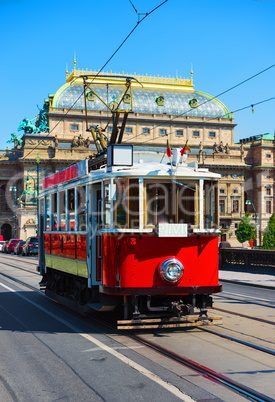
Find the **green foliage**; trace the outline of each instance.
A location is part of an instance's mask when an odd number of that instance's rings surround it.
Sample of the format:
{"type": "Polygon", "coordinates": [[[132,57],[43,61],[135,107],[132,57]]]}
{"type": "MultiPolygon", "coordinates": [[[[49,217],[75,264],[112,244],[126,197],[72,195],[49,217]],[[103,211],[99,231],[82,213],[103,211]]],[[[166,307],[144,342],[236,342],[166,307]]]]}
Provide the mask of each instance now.
{"type": "Polygon", "coordinates": [[[272,215],[269,220],[268,225],[264,233],[263,242],[263,249],[270,250],[274,250],[275,248],[275,214],[272,214],[272,215]]]}
{"type": "Polygon", "coordinates": [[[250,220],[249,216],[250,216],[249,212],[246,212],[244,217],[242,218],[240,224],[239,222],[238,228],[236,232],[237,240],[241,243],[245,242],[246,241],[250,241],[253,237],[255,240],[255,230],[253,226],[250,222],[250,220]]]}

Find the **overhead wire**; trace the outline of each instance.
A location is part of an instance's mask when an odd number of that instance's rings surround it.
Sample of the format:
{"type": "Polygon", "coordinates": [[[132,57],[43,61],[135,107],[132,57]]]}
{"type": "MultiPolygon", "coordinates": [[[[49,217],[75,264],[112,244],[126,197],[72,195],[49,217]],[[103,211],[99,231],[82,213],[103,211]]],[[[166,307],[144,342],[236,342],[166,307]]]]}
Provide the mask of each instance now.
{"type": "MultiPolygon", "coordinates": [[[[138,26],[142,21],[168,1],[169,0],[164,1],[149,12],[145,14],[145,15],[142,19],[138,21],[134,27],[127,36],[122,42],[111,56],[103,66],[101,67],[92,81],[96,79],[96,78],[111,60],[119,50],[129,38],[138,26]]],[[[72,105],[62,117],[44,138],[49,136],[53,131],[64,119],[74,106],[77,102],[83,95],[84,93],[84,89],[83,91],[72,105]]],[[[22,158],[23,160],[27,158],[34,150],[38,148],[38,143],[29,153],[22,158]]],[[[39,139],[38,142],[39,144],[39,139]]]]}
{"type": "MultiPolygon", "coordinates": [[[[196,109],[200,107],[213,100],[218,100],[217,98],[240,86],[263,73],[274,67],[275,67],[275,64],[274,64],[270,66],[248,78],[235,85],[215,96],[211,97],[202,103],[197,106],[196,109]]],[[[193,110],[192,107],[184,112],[178,115],[177,115],[170,119],[165,120],[159,124],[156,125],[149,129],[149,132],[154,129],[164,125],[178,118],[187,114],[193,110]]],[[[124,142],[127,142],[133,138],[136,138],[142,135],[145,135],[142,133],[135,136],[130,137],[130,138],[124,142]]]]}

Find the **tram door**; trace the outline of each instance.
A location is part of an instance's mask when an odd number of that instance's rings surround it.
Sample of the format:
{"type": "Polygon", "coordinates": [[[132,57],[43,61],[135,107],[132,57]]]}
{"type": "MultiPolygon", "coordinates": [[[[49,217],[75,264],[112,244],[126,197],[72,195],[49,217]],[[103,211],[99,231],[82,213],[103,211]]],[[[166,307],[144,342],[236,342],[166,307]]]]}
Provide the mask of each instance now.
{"type": "Polygon", "coordinates": [[[92,284],[97,285],[101,283],[102,279],[102,259],[103,253],[102,232],[101,234],[102,226],[102,196],[101,183],[98,183],[91,186],[92,211],[91,218],[91,231],[92,265],[92,284]]]}

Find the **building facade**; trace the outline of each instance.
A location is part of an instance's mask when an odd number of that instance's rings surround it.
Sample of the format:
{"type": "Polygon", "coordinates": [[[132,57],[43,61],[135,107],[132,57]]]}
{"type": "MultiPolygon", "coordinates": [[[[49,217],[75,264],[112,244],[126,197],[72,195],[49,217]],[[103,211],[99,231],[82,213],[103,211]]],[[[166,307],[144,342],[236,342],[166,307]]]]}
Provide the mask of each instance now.
{"type": "Polygon", "coordinates": [[[220,227],[232,245],[240,245],[236,239],[236,230],[240,220],[251,205],[246,205],[246,201],[251,200],[256,212],[255,221],[259,238],[260,238],[269,218],[274,211],[274,137],[265,135],[234,143],[234,129],[235,125],[233,114],[217,99],[194,89],[192,71],[190,79],[143,76],[132,75],[131,90],[120,99],[123,88],[123,80],[129,76],[125,74],[102,73],[96,77],[96,72],[78,71],[74,62],[74,69],[70,75],[66,74],[66,83],[53,95],[49,95],[43,108],[44,114],[40,113],[40,121],[37,128],[33,128],[28,122],[23,128],[24,133],[21,145],[15,140],[13,149],[4,151],[0,158],[0,192],[1,196],[0,229],[5,238],[16,236],[24,239],[36,232],[36,193],[41,190],[42,178],[93,155],[96,149],[90,129],[100,127],[107,142],[110,138],[113,127],[111,108],[117,105],[121,111],[129,111],[126,122],[121,115],[119,125],[125,124],[123,142],[133,144],[135,157],[144,158],[148,152],[158,160],[165,157],[167,139],[172,148],[182,147],[187,141],[192,153],[188,156],[190,160],[221,174],[219,194],[220,227]],[[84,90],[83,81],[89,82],[89,87],[84,90]]]}

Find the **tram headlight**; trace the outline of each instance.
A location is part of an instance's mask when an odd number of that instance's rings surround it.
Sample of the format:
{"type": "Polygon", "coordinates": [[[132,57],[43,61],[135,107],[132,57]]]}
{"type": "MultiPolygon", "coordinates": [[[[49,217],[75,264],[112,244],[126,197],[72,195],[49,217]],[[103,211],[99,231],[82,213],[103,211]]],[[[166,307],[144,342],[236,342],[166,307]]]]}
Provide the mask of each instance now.
{"type": "Polygon", "coordinates": [[[169,258],[161,263],[159,267],[159,274],[161,279],[166,282],[175,284],[175,283],[179,282],[183,275],[184,269],[182,263],[178,260],[174,258],[169,258]]]}

